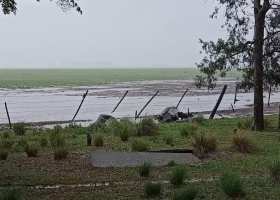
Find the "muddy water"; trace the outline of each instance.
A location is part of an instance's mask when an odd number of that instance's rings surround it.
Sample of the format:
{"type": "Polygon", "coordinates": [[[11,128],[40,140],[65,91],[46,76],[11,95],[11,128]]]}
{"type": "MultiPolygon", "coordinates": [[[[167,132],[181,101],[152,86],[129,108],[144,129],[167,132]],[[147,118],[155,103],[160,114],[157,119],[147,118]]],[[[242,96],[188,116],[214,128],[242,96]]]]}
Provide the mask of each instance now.
{"type": "MultiPolygon", "coordinates": [[[[152,81],[139,84],[128,83],[127,85],[123,84],[108,85],[87,87],[69,87],[51,88],[29,89],[20,89],[12,90],[4,89],[0,90],[0,124],[5,124],[8,122],[5,110],[4,102],[7,102],[12,124],[19,121],[32,122],[59,121],[64,121],[72,119],[82,99],[82,96],[87,88],[89,90],[89,94],[86,98],[75,120],[96,120],[100,114],[110,114],[126,90],[130,90],[129,95],[123,101],[117,109],[112,115],[116,117],[134,117],[136,109],[138,113],[161,83],[152,81]],[[146,96],[141,91],[141,90],[148,92],[146,96]],[[134,91],[133,95],[130,94],[134,91]]],[[[218,90],[208,93],[205,91],[198,92],[192,87],[180,104],[179,109],[185,112],[189,109],[192,112],[200,112],[212,110],[219,96],[218,90]]],[[[170,89],[178,81],[170,82],[168,88],[160,90],[159,95],[146,107],[141,116],[148,114],[157,114],[169,106],[176,106],[184,89],[178,88],[171,92],[170,89]],[[162,93],[166,94],[168,90],[169,94],[162,96],[162,93]]],[[[234,82],[232,81],[227,83],[229,87],[220,105],[219,110],[231,110],[230,104],[233,103],[234,95],[233,93],[235,86],[230,84],[234,82]]],[[[234,105],[234,109],[245,108],[247,104],[253,104],[253,93],[240,93],[237,97],[239,101],[234,105]]],[[[271,97],[271,102],[280,102],[280,93],[274,92],[271,97]]],[[[268,93],[264,93],[264,101],[267,102],[268,93]]],[[[161,84],[167,84],[165,81],[161,84]]],[[[221,85],[226,83],[224,81],[221,85]]],[[[186,84],[186,82],[180,84],[186,84]]]]}

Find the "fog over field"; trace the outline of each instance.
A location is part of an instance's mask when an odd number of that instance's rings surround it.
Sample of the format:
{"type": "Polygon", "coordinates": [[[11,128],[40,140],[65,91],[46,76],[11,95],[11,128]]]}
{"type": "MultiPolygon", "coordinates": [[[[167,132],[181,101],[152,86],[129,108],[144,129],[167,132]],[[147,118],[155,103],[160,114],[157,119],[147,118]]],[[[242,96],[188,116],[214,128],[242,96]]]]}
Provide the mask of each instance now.
{"type": "Polygon", "coordinates": [[[224,19],[212,20],[208,17],[212,12],[215,5],[210,1],[206,3],[202,0],[129,0],[80,0],[79,4],[83,11],[83,16],[73,10],[67,13],[62,12],[54,3],[46,0],[39,3],[35,0],[30,1],[19,1],[17,15],[5,16],[1,11],[0,16],[1,29],[0,36],[0,68],[104,68],[151,67],[155,68],[184,67],[195,67],[195,62],[199,62],[202,57],[199,53],[200,49],[199,38],[215,40],[225,34],[220,27],[224,19]]]}

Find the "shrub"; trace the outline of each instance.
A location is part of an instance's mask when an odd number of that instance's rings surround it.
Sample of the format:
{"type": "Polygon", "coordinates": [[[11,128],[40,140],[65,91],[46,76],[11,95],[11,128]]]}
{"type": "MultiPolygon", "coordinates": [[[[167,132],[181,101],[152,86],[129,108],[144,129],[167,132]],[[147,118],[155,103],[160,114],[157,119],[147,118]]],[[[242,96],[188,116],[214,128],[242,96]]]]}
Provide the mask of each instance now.
{"type": "Polygon", "coordinates": [[[135,124],[127,118],[123,118],[119,121],[115,121],[110,124],[111,128],[111,131],[116,135],[120,137],[121,141],[128,141],[128,138],[135,133],[136,129],[135,128],[135,124]]]}
{"type": "Polygon", "coordinates": [[[199,154],[204,155],[213,152],[217,149],[217,141],[216,137],[211,134],[207,133],[204,133],[202,132],[198,134],[193,136],[193,138],[192,145],[199,154]]]}
{"type": "Polygon", "coordinates": [[[175,166],[172,171],[171,176],[170,183],[176,186],[179,186],[183,184],[186,177],[186,171],[184,167],[180,166],[175,166]]]}
{"type": "Polygon", "coordinates": [[[148,117],[146,117],[142,119],[137,125],[137,136],[153,136],[158,134],[159,133],[159,129],[158,126],[153,119],[154,118],[148,117]]]}
{"type": "Polygon", "coordinates": [[[103,146],[103,142],[104,144],[103,140],[103,136],[101,135],[96,135],[94,138],[94,146],[97,147],[103,146]]]}
{"type": "Polygon", "coordinates": [[[162,188],[161,184],[160,183],[156,183],[148,182],[145,186],[145,191],[147,196],[149,197],[153,196],[157,196],[160,195],[162,188]]]}
{"type": "Polygon", "coordinates": [[[221,175],[220,179],[222,189],[226,195],[232,198],[239,198],[245,196],[245,192],[243,188],[242,182],[240,178],[237,174],[233,173],[230,173],[228,172],[221,175]]]}
{"type": "Polygon", "coordinates": [[[188,136],[190,132],[190,128],[188,124],[185,123],[181,125],[180,128],[180,134],[183,136],[187,137],[188,136]]]}
{"type": "Polygon", "coordinates": [[[8,156],[8,151],[6,149],[2,148],[0,148],[0,160],[6,160],[8,156]]]}
{"type": "Polygon", "coordinates": [[[43,148],[44,147],[48,145],[48,140],[45,134],[40,138],[40,144],[43,148]]]}
{"type": "Polygon", "coordinates": [[[253,122],[253,118],[243,118],[245,119],[240,119],[237,123],[237,127],[240,129],[251,129],[252,127],[253,122]]]}
{"type": "Polygon", "coordinates": [[[194,200],[196,197],[198,193],[198,189],[197,189],[193,187],[186,187],[184,188],[177,189],[174,193],[173,198],[173,200],[194,200]]]}
{"type": "Polygon", "coordinates": [[[0,199],[3,200],[19,200],[20,198],[17,190],[13,189],[7,189],[2,191],[1,191],[0,195],[0,199]]]}
{"type": "Polygon", "coordinates": [[[56,147],[62,147],[66,145],[66,136],[64,132],[62,127],[57,125],[56,125],[53,130],[51,130],[49,131],[49,135],[50,143],[53,148],[56,147]]]}
{"type": "Polygon", "coordinates": [[[139,173],[141,177],[148,177],[152,167],[152,163],[150,162],[144,162],[139,168],[139,173]]]}
{"type": "Polygon", "coordinates": [[[269,163],[268,168],[273,179],[279,183],[280,183],[280,158],[276,157],[278,158],[275,158],[269,163]]]}
{"type": "Polygon", "coordinates": [[[234,149],[239,152],[244,153],[250,153],[254,151],[254,145],[252,139],[245,133],[243,133],[239,131],[238,131],[234,133],[232,137],[232,144],[234,149]]]}
{"type": "Polygon", "coordinates": [[[164,136],[164,139],[167,145],[169,145],[173,146],[174,144],[174,135],[166,133],[164,136]]]}
{"type": "Polygon", "coordinates": [[[13,129],[16,135],[24,135],[26,131],[26,126],[24,122],[19,122],[21,123],[16,123],[13,125],[13,129]]]}
{"type": "Polygon", "coordinates": [[[132,142],[132,149],[133,151],[142,152],[147,150],[148,148],[148,143],[141,139],[137,138],[138,139],[134,139],[132,142]]]}
{"type": "Polygon", "coordinates": [[[65,147],[56,147],[52,149],[54,150],[53,151],[54,159],[56,160],[60,160],[66,158],[68,154],[67,148],[65,147]]]}
{"type": "Polygon", "coordinates": [[[28,157],[37,157],[38,155],[38,150],[39,152],[38,145],[36,143],[32,142],[27,142],[27,143],[24,148],[25,151],[28,157]]]}
{"type": "Polygon", "coordinates": [[[3,139],[0,144],[0,148],[1,147],[5,149],[11,149],[14,143],[14,141],[10,139],[3,139]]]}
{"type": "Polygon", "coordinates": [[[195,117],[192,119],[192,121],[198,124],[205,124],[206,120],[204,116],[202,115],[204,114],[199,113],[201,114],[199,114],[195,117]]]}

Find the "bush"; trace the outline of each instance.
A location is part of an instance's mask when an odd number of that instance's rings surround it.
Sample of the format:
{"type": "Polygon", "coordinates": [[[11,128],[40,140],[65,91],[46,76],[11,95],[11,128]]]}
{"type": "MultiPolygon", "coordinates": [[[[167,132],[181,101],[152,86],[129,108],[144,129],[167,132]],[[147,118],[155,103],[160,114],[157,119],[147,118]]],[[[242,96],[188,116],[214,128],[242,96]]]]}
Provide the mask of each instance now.
{"type": "Polygon", "coordinates": [[[103,140],[103,136],[101,135],[96,135],[94,138],[94,145],[95,147],[99,147],[103,146],[103,142],[104,144],[103,140]]]}
{"type": "Polygon", "coordinates": [[[173,198],[173,200],[194,200],[196,197],[198,193],[198,189],[197,189],[193,187],[186,187],[184,188],[177,189],[174,193],[173,198]]]}
{"type": "Polygon", "coordinates": [[[232,144],[234,149],[239,152],[244,153],[252,153],[254,150],[254,145],[252,139],[245,133],[239,132],[241,131],[238,131],[234,133],[232,137],[232,144]]]}
{"type": "Polygon", "coordinates": [[[158,126],[153,119],[154,118],[148,117],[146,117],[142,119],[137,125],[137,136],[153,136],[158,134],[159,133],[159,129],[158,126]]]}
{"type": "Polygon", "coordinates": [[[276,157],[278,158],[275,158],[269,163],[268,168],[272,177],[276,182],[280,183],[280,158],[276,157]]]}
{"type": "Polygon", "coordinates": [[[138,139],[134,139],[132,142],[132,149],[133,151],[142,152],[147,150],[148,148],[148,143],[141,139],[137,138],[138,139]]]}
{"type": "Polygon", "coordinates": [[[66,158],[68,154],[67,148],[65,147],[55,147],[53,150],[54,159],[56,160],[60,160],[66,158]]]}
{"type": "Polygon", "coordinates": [[[204,116],[202,115],[204,114],[199,113],[201,114],[199,114],[195,117],[192,119],[192,121],[198,124],[205,124],[206,120],[204,116]]]}
{"type": "Polygon", "coordinates": [[[149,197],[154,196],[152,197],[160,195],[162,188],[161,184],[160,183],[156,183],[148,182],[145,186],[145,191],[147,196],[149,197]]]}
{"type": "Polygon", "coordinates": [[[0,148],[0,160],[6,160],[8,156],[8,151],[6,149],[2,148],[0,148]]]}
{"type": "Polygon", "coordinates": [[[40,143],[41,147],[44,147],[48,145],[48,140],[45,134],[40,138],[40,143]]]}
{"type": "Polygon", "coordinates": [[[171,176],[170,183],[176,186],[179,186],[183,184],[186,177],[186,171],[184,167],[180,166],[175,166],[172,171],[171,176]]]}
{"type": "Polygon", "coordinates": [[[20,198],[18,193],[17,190],[13,189],[7,189],[2,191],[1,190],[0,196],[0,200],[19,200],[20,198]]]}
{"type": "Polygon", "coordinates": [[[186,137],[189,136],[190,132],[190,128],[188,124],[185,123],[181,125],[179,130],[181,135],[186,137]]]}
{"type": "Polygon", "coordinates": [[[66,136],[64,132],[62,127],[57,125],[56,125],[53,130],[51,130],[49,131],[49,135],[50,143],[53,148],[56,147],[62,147],[66,145],[66,136]]]}
{"type": "Polygon", "coordinates": [[[26,126],[24,122],[19,122],[21,123],[16,123],[13,125],[13,129],[16,135],[24,135],[26,131],[26,126]]]}
{"type": "Polygon", "coordinates": [[[240,178],[237,174],[233,173],[230,173],[228,172],[221,175],[220,179],[222,189],[226,195],[232,198],[240,198],[244,196],[245,196],[245,192],[243,188],[242,182],[240,178]]]}
{"type": "Polygon", "coordinates": [[[240,119],[237,123],[237,127],[240,129],[251,129],[252,127],[253,122],[253,118],[243,118],[245,119],[240,119]]]}
{"type": "Polygon", "coordinates": [[[148,177],[150,172],[152,168],[152,163],[150,162],[144,162],[139,168],[139,173],[141,177],[148,177]]]}
{"type": "Polygon", "coordinates": [[[167,145],[169,145],[173,146],[174,144],[174,135],[166,133],[164,136],[164,139],[167,145]]]}
{"type": "Polygon", "coordinates": [[[38,150],[39,152],[38,145],[36,143],[32,142],[27,142],[27,143],[24,148],[25,151],[28,157],[37,157],[38,155],[38,150]]]}
{"type": "Polygon", "coordinates": [[[192,145],[199,154],[203,155],[207,155],[209,153],[216,151],[217,147],[217,141],[216,137],[208,133],[200,133],[198,134],[193,136],[193,138],[192,145]]]}
{"type": "Polygon", "coordinates": [[[14,143],[14,141],[10,139],[3,139],[0,144],[0,148],[1,147],[5,149],[11,149],[14,143]]]}

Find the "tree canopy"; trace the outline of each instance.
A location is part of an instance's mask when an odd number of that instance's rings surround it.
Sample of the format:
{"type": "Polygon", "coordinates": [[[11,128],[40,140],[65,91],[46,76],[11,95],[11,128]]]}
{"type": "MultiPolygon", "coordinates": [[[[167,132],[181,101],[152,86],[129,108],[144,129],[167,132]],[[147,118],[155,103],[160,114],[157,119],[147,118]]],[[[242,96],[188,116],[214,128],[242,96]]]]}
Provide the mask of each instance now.
{"type": "Polygon", "coordinates": [[[225,23],[221,26],[229,33],[225,39],[220,38],[216,42],[210,41],[199,40],[202,46],[202,50],[206,55],[201,62],[197,64],[198,68],[204,72],[206,67],[214,71],[219,70],[230,70],[234,68],[244,71],[242,87],[254,87],[254,130],[263,130],[263,85],[268,84],[277,86],[280,82],[280,65],[279,67],[280,56],[280,0],[215,0],[219,4],[214,10],[210,17],[215,18],[219,17],[221,10],[224,11],[225,23]]]}
{"type": "MultiPolygon", "coordinates": [[[[80,14],[82,14],[82,10],[81,9],[78,5],[76,1],[77,0],[56,0],[55,3],[65,12],[66,12],[73,8],[77,10],[80,14]]],[[[17,5],[16,0],[0,0],[0,4],[2,8],[3,13],[6,14],[12,14],[10,13],[16,14],[17,12],[17,5]]],[[[35,0],[38,2],[40,2],[40,0],[35,0]]],[[[52,1],[54,0],[49,0],[52,1]]]]}

